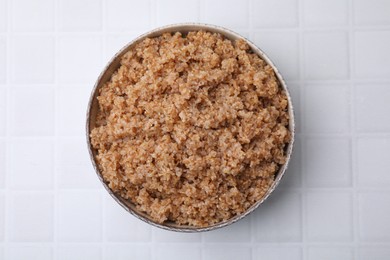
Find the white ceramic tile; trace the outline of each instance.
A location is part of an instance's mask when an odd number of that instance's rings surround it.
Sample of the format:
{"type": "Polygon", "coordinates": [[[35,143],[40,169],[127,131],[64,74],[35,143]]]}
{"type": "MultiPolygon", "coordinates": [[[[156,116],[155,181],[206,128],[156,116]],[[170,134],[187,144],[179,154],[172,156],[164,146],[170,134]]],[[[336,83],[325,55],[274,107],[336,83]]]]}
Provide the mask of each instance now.
{"type": "Polygon", "coordinates": [[[200,242],[201,240],[201,234],[199,233],[186,233],[174,232],[161,229],[155,229],[153,230],[154,236],[154,238],[156,242],[177,243],[193,243],[200,242]]]}
{"type": "Polygon", "coordinates": [[[10,260],[22,260],[31,259],[48,260],[52,260],[53,258],[53,249],[48,245],[38,245],[34,246],[24,245],[13,245],[6,248],[5,253],[5,259],[10,260]]]}
{"type": "Polygon", "coordinates": [[[7,92],[5,88],[0,88],[0,123],[1,121],[0,128],[0,136],[5,136],[6,134],[6,123],[7,125],[6,118],[6,109],[7,103],[6,96],[7,92]]]}
{"type": "Polygon", "coordinates": [[[32,1],[26,0],[14,0],[11,2],[12,10],[12,22],[13,30],[26,32],[49,31],[54,29],[54,6],[55,2],[50,0],[36,0],[32,1]]]}
{"type": "Polygon", "coordinates": [[[277,0],[271,1],[253,0],[252,15],[252,19],[254,27],[293,27],[297,26],[298,22],[298,0],[277,0]]]}
{"type": "Polygon", "coordinates": [[[0,32],[5,32],[7,27],[7,0],[0,0],[0,32]]]}
{"type": "Polygon", "coordinates": [[[204,254],[202,259],[205,260],[226,260],[247,259],[251,259],[251,251],[250,247],[246,246],[233,245],[225,246],[220,245],[216,244],[217,245],[208,245],[204,247],[204,254]]]}
{"type": "Polygon", "coordinates": [[[6,148],[7,146],[5,141],[4,140],[0,140],[0,189],[2,189],[5,187],[6,175],[6,167],[8,163],[7,161],[6,154],[6,148]]]}
{"type": "Polygon", "coordinates": [[[85,138],[63,138],[59,140],[57,147],[58,151],[58,157],[56,167],[56,171],[58,175],[58,186],[62,189],[78,189],[103,188],[92,166],[89,156],[86,143],[85,138]]]}
{"type": "Polygon", "coordinates": [[[16,242],[49,242],[53,240],[54,220],[54,195],[50,192],[35,193],[23,192],[16,192],[11,195],[9,206],[10,204],[9,219],[9,230],[8,234],[11,241],[16,242]]]}
{"type": "Polygon", "coordinates": [[[353,251],[351,248],[347,247],[343,247],[337,246],[339,247],[321,246],[312,246],[308,248],[307,255],[307,259],[310,260],[330,260],[328,259],[335,260],[353,260],[354,258],[353,251]]]}
{"type": "Polygon", "coordinates": [[[390,170],[390,148],[390,138],[377,138],[359,138],[357,141],[357,164],[358,182],[359,186],[366,187],[388,187],[390,184],[390,178],[389,174],[390,170]]]}
{"type": "Polygon", "coordinates": [[[356,90],[356,95],[354,100],[356,109],[356,127],[359,132],[390,132],[390,124],[389,115],[388,111],[390,111],[390,102],[388,102],[390,98],[390,84],[359,84],[355,86],[356,90]]]}
{"type": "Polygon", "coordinates": [[[390,218],[390,208],[387,206],[390,205],[390,192],[361,192],[359,195],[359,237],[361,241],[382,242],[390,242],[390,222],[388,221],[390,218]]]}
{"type": "Polygon", "coordinates": [[[54,146],[53,141],[42,139],[20,139],[10,142],[10,164],[9,182],[11,188],[20,190],[39,189],[49,189],[53,187],[53,176],[54,164],[53,160],[54,156],[54,146]]]}
{"type": "Polygon", "coordinates": [[[102,259],[102,251],[100,246],[92,245],[62,245],[58,247],[56,259],[61,260],[98,260],[102,259]]]}
{"type": "Polygon", "coordinates": [[[4,240],[5,235],[5,216],[6,212],[5,203],[5,195],[2,193],[0,193],[0,242],[4,240]]]}
{"type": "Polygon", "coordinates": [[[255,237],[256,241],[261,242],[297,242],[301,241],[301,196],[299,193],[276,189],[272,195],[253,213],[252,212],[253,217],[255,237]]]}
{"type": "Polygon", "coordinates": [[[263,50],[266,54],[275,64],[284,78],[287,79],[299,79],[299,50],[298,33],[294,32],[260,32],[255,34],[254,39],[255,42],[258,47],[263,50]]]}
{"type": "Polygon", "coordinates": [[[5,83],[6,81],[6,61],[7,63],[6,54],[7,49],[6,46],[6,38],[1,36],[0,37],[0,83],[5,83]]]}
{"type": "Polygon", "coordinates": [[[347,79],[349,76],[349,70],[348,39],[348,35],[344,32],[338,31],[336,32],[308,32],[304,34],[304,74],[306,79],[326,80],[333,79],[347,79]]]}
{"type": "Polygon", "coordinates": [[[241,243],[250,242],[251,240],[251,235],[250,218],[249,216],[229,226],[220,229],[214,230],[204,233],[203,237],[205,242],[221,243],[228,242],[237,242],[241,243]],[[233,234],[235,235],[228,236],[226,235],[228,233],[233,234]]]}
{"type": "Polygon", "coordinates": [[[92,86],[89,88],[62,88],[58,90],[58,131],[59,135],[66,136],[84,136],[85,134],[86,111],[92,86]]]}
{"type": "Polygon", "coordinates": [[[151,259],[150,249],[149,247],[145,245],[129,244],[122,245],[116,244],[112,244],[114,245],[109,245],[105,247],[104,256],[103,260],[110,260],[114,259],[117,260],[121,260],[138,259],[147,260],[151,259]]]}
{"type": "Polygon", "coordinates": [[[124,47],[138,36],[142,35],[143,32],[139,31],[141,32],[127,32],[123,34],[110,35],[106,37],[105,52],[104,58],[104,62],[109,62],[110,59],[124,47]]]}
{"type": "Polygon", "coordinates": [[[309,241],[318,242],[352,241],[352,201],[351,194],[346,192],[338,192],[316,191],[307,193],[306,203],[307,207],[306,212],[307,212],[306,219],[307,237],[309,241]]]}
{"type": "Polygon", "coordinates": [[[301,260],[302,258],[302,251],[300,247],[279,247],[281,246],[273,247],[267,247],[261,246],[254,249],[253,260],[264,260],[262,259],[271,260],[282,260],[286,259],[293,260],[301,260]]]}
{"type": "Polygon", "coordinates": [[[352,177],[351,174],[351,149],[350,140],[347,138],[308,138],[305,142],[305,173],[306,183],[308,187],[346,187],[350,186],[352,177]]]}
{"type": "Polygon", "coordinates": [[[349,132],[350,118],[350,88],[348,85],[332,84],[309,84],[305,86],[304,95],[304,108],[303,112],[304,130],[307,133],[345,133],[349,132]]]}
{"type": "Polygon", "coordinates": [[[204,22],[217,25],[233,28],[244,28],[248,26],[248,17],[249,11],[248,0],[217,0],[213,1],[205,1],[204,3],[203,12],[201,16],[201,22],[204,22]]]}
{"type": "Polygon", "coordinates": [[[54,48],[55,42],[52,36],[17,35],[19,36],[13,36],[11,40],[12,47],[11,60],[11,80],[15,83],[24,83],[28,84],[35,83],[52,83],[54,80],[54,48]]]}
{"type": "Polygon", "coordinates": [[[342,26],[348,24],[348,13],[349,11],[348,0],[330,0],[326,1],[316,0],[303,0],[303,21],[306,26],[342,26]]]}
{"type": "Polygon", "coordinates": [[[54,93],[53,89],[44,87],[33,87],[27,88],[16,88],[11,90],[11,98],[10,103],[11,107],[10,134],[16,136],[45,136],[54,134],[54,93]]]}
{"type": "Polygon", "coordinates": [[[292,156],[288,166],[288,168],[280,183],[280,188],[297,188],[301,187],[301,179],[302,173],[301,175],[302,167],[302,152],[301,139],[299,136],[295,136],[295,141],[292,156]]]}
{"type": "Polygon", "coordinates": [[[176,1],[178,0],[163,0],[156,3],[157,7],[156,19],[159,27],[160,26],[171,24],[185,22],[197,22],[199,19],[199,0],[176,1]]]}
{"type": "Polygon", "coordinates": [[[378,247],[380,246],[373,246],[369,247],[367,246],[363,246],[365,247],[360,247],[358,250],[358,255],[357,253],[358,258],[356,259],[361,260],[365,260],[369,259],[374,260],[386,260],[390,259],[390,248],[387,246],[378,247]]]}
{"type": "Polygon", "coordinates": [[[138,219],[133,216],[119,205],[111,196],[107,195],[105,199],[105,240],[112,242],[148,242],[151,238],[151,226],[138,219]]]}
{"type": "Polygon", "coordinates": [[[58,212],[59,216],[58,221],[58,237],[60,242],[97,242],[102,240],[102,200],[100,192],[81,191],[79,192],[60,192],[58,200],[58,212]]]}
{"type": "Polygon", "coordinates": [[[390,25],[390,15],[389,17],[390,9],[390,2],[386,0],[373,0],[369,1],[361,0],[355,0],[354,3],[355,17],[355,21],[357,25],[376,25],[380,26],[385,25],[390,25]]]}
{"type": "Polygon", "coordinates": [[[102,25],[102,5],[101,0],[98,1],[94,0],[59,0],[59,26],[61,31],[97,31],[101,29],[102,25]]]}
{"type": "Polygon", "coordinates": [[[124,0],[106,0],[106,19],[107,29],[110,31],[127,31],[135,29],[145,29],[149,28],[150,24],[151,14],[150,5],[150,1],[124,0]]]}
{"type": "Polygon", "coordinates": [[[357,77],[362,78],[390,78],[390,52],[388,51],[388,47],[390,44],[390,31],[357,31],[355,34],[355,73],[357,77]]]}
{"type": "Polygon", "coordinates": [[[154,252],[157,257],[158,255],[158,259],[180,260],[184,259],[189,260],[197,260],[201,259],[201,250],[199,246],[197,245],[182,245],[178,246],[173,244],[158,244],[154,252]]]}
{"type": "Polygon", "coordinates": [[[58,45],[59,52],[58,61],[59,71],[58,76],[60,83],[84,84],[90,89],[91,89],[94,83],[102,69],[102,49],[101,38],[98,36],[63,36],[59,38],[59,47],[58,45]]]}

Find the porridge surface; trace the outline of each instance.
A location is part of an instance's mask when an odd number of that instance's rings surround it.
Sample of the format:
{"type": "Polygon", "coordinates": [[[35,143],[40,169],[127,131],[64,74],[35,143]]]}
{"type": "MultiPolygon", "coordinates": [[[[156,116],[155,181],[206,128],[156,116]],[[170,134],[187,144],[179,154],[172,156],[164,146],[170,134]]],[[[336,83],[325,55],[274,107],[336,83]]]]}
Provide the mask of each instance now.
{"type": "Polygon", "coordinates": [[[173,221],[178,224],[202,227],[223,221],[243,212],[263,197],[274,181],[275,174],[286,159],[285,148],[291,137],[288,127],[287,95],[280,86],[272,68],[251,50],[243,40],[231,41],[216,33],[193,31],[184,36],[180,33],[167,33],[155,38],[148,38],[138,43],[122,57],[120,67],[100,90],[98,98],[99,108],[96,127],[90,133],[93,148],[97,150],[96,160],[104,179],[113,191],[136,205],[137,209],[144,212],[157,222],[173,221]]]}

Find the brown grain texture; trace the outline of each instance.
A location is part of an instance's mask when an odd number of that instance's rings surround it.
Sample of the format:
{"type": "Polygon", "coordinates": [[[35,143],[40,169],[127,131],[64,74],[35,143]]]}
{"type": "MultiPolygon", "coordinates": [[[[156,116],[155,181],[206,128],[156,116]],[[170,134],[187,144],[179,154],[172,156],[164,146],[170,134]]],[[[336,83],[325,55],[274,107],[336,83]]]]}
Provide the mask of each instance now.
{"type": "Polygon", "coordinates": [[[144,39],[123,55],[120,67],[100,90],[98,98],[99,106],[97,125],[90,133],[93,148],[97,150],[96,160],[104,179],[113,191],[136,205],[137,209],[146,213],[156,222],[172,221],[178,224],[202,227],[223,221],[243,212],[263,197],[274,181],[275,174],[286,159],[285,149],[291,137],[288,127],[289,118],[287,108],[288,100],[271,67],[257,55],[252,53],[244,40],[231,41],[216,33],[194,31],[184,35],[180,33],[166,33],[159,37],[144,39]]]}

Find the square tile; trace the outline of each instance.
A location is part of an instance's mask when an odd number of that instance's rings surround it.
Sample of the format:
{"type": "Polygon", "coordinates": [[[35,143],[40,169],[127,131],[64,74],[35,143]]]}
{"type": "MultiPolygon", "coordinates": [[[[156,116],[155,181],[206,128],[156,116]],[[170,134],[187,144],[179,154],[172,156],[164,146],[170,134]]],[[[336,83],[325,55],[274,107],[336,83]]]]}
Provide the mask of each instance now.
{"type": "Polygon", "coordinates": [[[43,260],[52,260],[53,258],[53,250],[50,246],[42,245],[31,246],[29,245],[14,245],[7,247],[5,253],[5,259],[16,260],[36,259],[43,260]]]}
{"type": "Polygon", "coordinates": [[[59,27],[61,31],[96,31],[101,30],[102,26],[102,2],[94,0],[59,0],[59,27]]]}
{"type": "Polygon", "coordinates": [[[298,33],[294,32],[260,32],[255,34],[255,42],[267,55],[275,64],[279,68],[280,72],[285,79],[299,79],[299,50],[298,33]]]}
{"type": "Polygon", "coordinates": [[[390,124],[389,115],[388,111],[390,111],[390,103],[388,102],[390,98],[390,84],[360,84],[355,86],[356,89],[354,98],[356,110],[356,127],[359,132],[390,132],[390,124]]]}
{"type": "Polygon", "coordinates": [[[9,160],[10,164],[10,171],[9,178],[10,187],[14,189],[49,189],[53,187],[54,160],[54,146],[53,141],[42,139],[18,139],[10,143],[10,156],[9,160]]]}
{"type": "Polygon", "coordinates": [[[298,25],[298,0],[280,0],[268,1],[254,0],[253,2],[252,13],[253,11],[252,17],[253,25],[256,27],[294,27],[298,25]]]}
{"type": "Polygon", "coordinates": [[[301,173],[302,169],[302,150],[301,139],[299,136],[295,136],[295,141],[292,156],[287,170],[280,183],[280,188],[297,188],[301,187],[302,175],[301,173]]]}
{"type": "Polygon", "coordinates": [[[369,247],[367,246],[363,246],[365,247],[360,247],[358,250],[358,260],[365,260],[369,259],[376,260],[386,260],[390,259],[390,248],[387,246],[382,247],[378,246],[373,246],[369,247]]]}
{"type": "Polygon", "coordinates": [[[60,260],[101,260],[102,258],[102,251],[100,246],[92,245],[60,245],[58,248],[57,255],[57,259],[60,260]]]}
{"type": "Polygon", "coordinates": [[[59,213],[58,224],[58,239],[62,242],[99,242],[102,238],[102,200],[100,192],[80,191],[78,192],[60,192],[58,202],[59,213]]]}
{"type": "Polygon", "coordinates": [[[178,0],[166,0],[164,1],[157,1],[157,11],[156,18],[158,26],[162,26],[164,25],[177,23],[188,22],[195,22],[199,21],[199,0],[176,1],[178,0]]]}
{"type": "Polygon", "coordinates": [[[306,200],[307,207],[306,214],[307,237],[309,241],[316,242],[352,241],[352,201],[351,194],[344,192],[334,192],[322,191],[320,192],[308,192],[306,200]]]}
{"type": "Polygon", "coordinates": [[[53,36],[31,36],[20,35],[11,37],[11,62],[11,79],[13,83],[24,83],[28,84],[37,83],[52,83],[54,80],[54,55],[54,48],[55,42],[53,36]]]}
{"type": "Polygon", "coordinates": [[[85,136],[85,130],[86,116],[87,106],[91,92],[91,89],[87,88],[60,88],[57,93],[58,97],[58,133],[63,136],[85,136]]]}
{"type": "Polygon", "coordinates": [[[103,260],[113,260],[111,259],[120,260],[139,259],[146,260],[150,260],[151,258],[150,249],[149,247],[145,245],[127,244],[123,245],[113,244],[112,245],[108,245],[105,247],[104,256],[103,260]]]}
{"type": "Polygon", "coordinates": [[[312,246],[308,248],[307,257],[308,260],[330,260],[328,259],[337,260],[353,260],[354,258],[353,252],[352,248],[347,247],[333,246],[335,247],[325,246],[312,246]]]}
{"type": "Polygon", "coordinates": [[[155,229],[153,230],[154,236],[154,238],[156,242],[169,243],[194,243],[201,242],[201,234],[199,233],[186,233],[174,232],[161,229],[155,229]]]}
{"type": "Polygon", "coordinates": [[[361,192],[359,195],[359,237],[361,241],[370,242],[390,242],[390,222],[388,221],[390,218],[390,208],[387,206],[390,205],[390,192],[381,192],[361,192]]]}
{"type": "Polygon", "coordinates": [[[378,26],[385,25],[390,25],[390,15],[389,17],[390,9],[390,2],[386,0],[373,0],[369,1],[361,0],[354,0],[355,21],[356,25],[380,25],[378,26]]]}
{"type": "Polygon", "coordinates": [[[92,88],[93,85],[103,67],[102,64],[102,49],[101,38],[98,36],[63,36],[59,38],[59,55],[58,60],[59,72],[58,76],[61,83],[86,84],[92,88]]]}
{"type": "Polygon", "coordinates": [[[203,238],[205,242],[219,243],[230,242],[243,243],[251,241],[251,222],[249,216],[229,226],[219,229],[210,231],[203,234],[203,238]],[[234,236],[226,235],[228,234],[234,234],[234,236]]]}
{"type": "Polygon", "coordinates": [[[6,74],[7,70],[6,61],[7,63],[6,53],[7,49],[6,48],[6,37],[4,37],[0,36],[0,83],[5,83],[6,81],[6,74]]]}
{"type": "Polygon", "coordinates": [[[303,111],[304,129],[305,133],[348,133],[350,129],[350,87],[347,85],[335,85],[312,84],[305,86],[304,95],[304,106],[303,111]]]}
{"type": "Polygon", "coordinates": [[[381,138],[359,138],[357,141],[357,161],[358,185],[362,187],[388,187],[390,184],[390,175],[389,177],[390,169],[390,148],[390,138],[381,138]]]}
{"type": "Polygon", "coordinates": [[[1,189],[5,188],[6,174],[6,167],[8,163],[7,161],[6,154],[6,150],[7,144],[6,146],[6,141],[2,140],[0,140],[0,189],[1,189]]]}
{"type": "Polygon", "coordinates": [[[6,215],[5,195],[2,193],[0,193],[0,241],[4,241],[5,227],[5,213],[6,215]]]}
{"type": "Polygon", "coordinates": [[[305,69],[304,74],[306,79],[324,80],[335,79],[347,79],[349,76],[349,66],[348,43],[348,37],[347,33],[339,31],[341,32],[309,32],[304,34],[304,59],[305,69]]]}
{"type": "Polygon", "coordinates": [[[7,28],[7,0],[0,0],[0,32],[5,32],[7,28]]]}
{"type": "Polygon", "coordinates": [[[264,203],[261,208],[253,212],[252,217],[254,221],[254,226],[255,238],[257,242],[300,242],[302,237],[301,230],[302,225],[301,220],[301,195],[296,192],[291,192],[284,190],[279,190],[277,189],[264,203]]]}
{"type": "Polygon", "coordinates": [[[10,199],[9,224],[9,237],[12,242],[49,242],[53,240],[54,220],[54,197],[52,193],[47,192],[43,193],[39,192],[34,193],[26,192],[18,192],[12,194],[10,199]]]}
{"type": "Polygon", "coordinates": [[[5,136],[6,134],[6,126],[7,122],[6,117],[6,112],[7,100],[6,98],[7,92],[5,88],[0,88],[0,123],[1,121],[0,128],[0,136],[5,136]]]}
{"type": "Polygon", "coordinates": [[[351,186],[352,179],[351,172],[351,160],[350,156],[351,152],[351,146],[349,138],[307,138],[305,144],[305,171],[306,183],[308,187],[346,187],[351,186]]]}
{"type": "Polygon", "coordinates": [[[190,260],[197,260],[201,259],[201,248],[197,245],[182,245],[178,246],[173,244],[157,244],[155,251],[154,251],[156,256],[157,255],[159,259],[181,260],[183,259],[190,260]]]}
{"type": "Polygon", "coordinates": [[[204,3],[204,9],[202,10],[201,17],[202,22],[224,26],[232,28],[244,28],[248,26],[249,9],[248,0],[238,1],[240,0],[216,0],[214,1],[208,1],[204,3]]]}
{"type": "Polygon", "coordinates": [[[230,245],[226,245],[226,246],[215,244],[217,245],[207,245],[204,249],[204,254],[202,259],[207,260],[226,260],[247,259],[251,259],[251,248],[247,246],[230,245]]]}
{"type": "Polygon", "coordinates": [[[126,31],[136,29],[146,29],[150,27],[151,14],[150,1],[124,0],[107,0],[105,9],[106,13],[107,29],[110,31],[126,31]],[[129,10],[131,10],[131,15],[129,15],[129,10]]]}
{"type": "Polygon", "coordinates": [[[359,78],[390,78],[390,52],[388,51],[388,47],[390,44],[390,31],[356,31],[355,34],[355,75],[359,78]]]}
{"type": "Polygon", "coordinates": [[[151,240],[151,227],[147,224],[131,215],[116,202],[112,198],[111,196],[107,195],[105,199],[105,237],[107,241],[112,242],[147,242],[151,240]]]}
{"type": "Polygon", "coordinates": [[[33,1],[25,0],[13,0],[11,5],[12,7],[12,20],[13,30],[18,31],[28,32],[35,31],[33,32],[42,31],[50,31],[54,29],[54,6],[55,2],[50,0],[37,0],[33,1]]]}
{"type": "Polygon", "coordinates": [[[316,0],[303,0],[303,21],[306,26],[342,26],[348,24],[348,15],[349,11],[348,7],[348,0],[330,0],[326,1],[316,0]]]}
{"type": "Polygon", "coordinates": [[[106,36],[105,42],[106,41],[104,53],[104,62],[109,62],[110,59],[124,47],[133,40],[137,37],[142,34],[141,30],[140,32],[127,32],[124,34],[113,34],[106,36]]]}
{"type": "Polygon", "coordinates": [[[54,93],[53,89],[44,87],[37,87],[31,88],[16,88],[11,90],[11,101],[10,99],[11,111],[10,127],[11,131],[10,134],[16,136],[48,136],[54,134],[54,93]]]}
{"type": "Polygon", "coordinates": [[[254,255],[253,260],[264,260],[262,259],[271,260],[280,260],[284,259],[295,260],[301,260],[302,258],[302,251],[300,247],[279,247],[281,246],[268,247],[260,246],[262,247],[258,247],[254,248],[254,255]]]}
{"type": "Polygon", "coordinates": [[[63,138],[59,140],[57,147],[58,151],[58,155],[56,167],[56,172],[58,175],[58,186],[62,189],[80,189],[103,188],[92,166],[87,149],[85,138],[63,138]]]}

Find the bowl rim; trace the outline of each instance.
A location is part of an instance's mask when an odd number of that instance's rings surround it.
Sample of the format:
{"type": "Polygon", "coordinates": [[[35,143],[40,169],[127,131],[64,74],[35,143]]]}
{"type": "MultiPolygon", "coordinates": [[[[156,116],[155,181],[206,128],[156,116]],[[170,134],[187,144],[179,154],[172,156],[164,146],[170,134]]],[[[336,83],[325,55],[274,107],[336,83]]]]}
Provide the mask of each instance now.
{"type": "Polygon", "coordinates": [[[260,206],[278,186],[288,167],[293,149],[295,140],[295,123],[294,110],[289,90],[282,76],[277,68],[265,53],[251,41],[239,34],[229,29],[220,26],[202,23],[176,23],[156,28],[137,37],[128,43],[117,52],[107,63],[99,75],[92,89],[87,106],[86,117],[86,138],[90,160],[99,179],[106,191],[110,194],[112,198],[128,212],[137,218],[153,226],[167,230],[179,232],[201,232],[213,230],[230,225],[247,216],[260,206]],[[166,223],[158,223],[148,217],[144,214],[128,207],[123,201],[124,199],[114,193],[108,186],[104,180],[96,162],[90,138],[91,111],[97,92],[106,81],[102,81],[110,66],[118,60],[126,52],[134,45],[139,42],[148,37],[155,37],[160,35],[165,32],[171,32],[180,31],[184,32],[202,30],[213,32],[217,32],[229,39],[243,39],[251,47],[252,51],[258,55],[268,64],[272,67],[277,78],[281,86],[286,93],[288,101],[289,127],[291,134],[291,139],[286,149],[286,162],[280,168],[276,174],[276,177],[272,185],[261,199],[250,206],[246,211],[227,220],[205,227],[199,227],[183,226],[166,223]]]}

